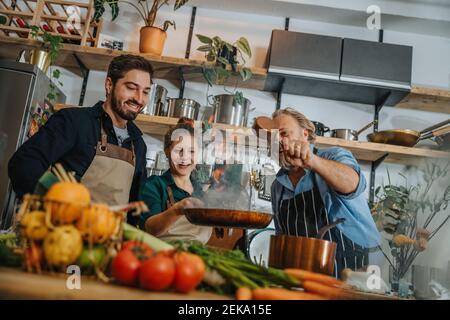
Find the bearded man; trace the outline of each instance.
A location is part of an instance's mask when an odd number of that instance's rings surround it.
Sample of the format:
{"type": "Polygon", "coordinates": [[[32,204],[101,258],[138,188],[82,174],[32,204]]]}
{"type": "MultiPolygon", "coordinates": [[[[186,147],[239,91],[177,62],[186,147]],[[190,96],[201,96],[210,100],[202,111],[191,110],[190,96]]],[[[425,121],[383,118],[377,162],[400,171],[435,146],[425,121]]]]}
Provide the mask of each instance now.
{"type": "Polygon", "coordinates": [[[315,138],[315,125],[301,113],[291,108],[278,110],[272,115],[274,128],[279,130],[280,149],[279,160],[281,167],[271,188],[271,197],[276,233],[280,234],[316,238],[320,229],[329,224],[339,221],[343,222],[327,232],[322,239],[336,242],[336,254],[334,270],[334,275],[339,279],[343,269],[348,268],[355,270],[363,269],[369,265],[369,252],[378,251],[378,247],[381,242],[380,236],[370,212],[364,192],[366,185],[366,181],[356,160],[348,150],[336,147],[324,149],[318,149],[314,146],[315,138]]]}
{"type": "Polygon", "coordinates": [[[26,193],[32,193],[40,177],[54,164],[61,163],[67,171],[74,171],[76,179],[82,183],[90,190],[93,201],[105,203],[109,205],[125,204],[138,199],[139,189],[146,176],[146,146],[142,137],[142,133],[133,122],[148,102],[153,70],[151,64],[142,57],[130,55],[121,55],[113,59],[109,66],[105,83],[106,101],[100,101],[90,108],[67,108],[56,112],[43,127],[20,147],[9,161],[8,172],[15,193],[20,197],[26,193]]]}

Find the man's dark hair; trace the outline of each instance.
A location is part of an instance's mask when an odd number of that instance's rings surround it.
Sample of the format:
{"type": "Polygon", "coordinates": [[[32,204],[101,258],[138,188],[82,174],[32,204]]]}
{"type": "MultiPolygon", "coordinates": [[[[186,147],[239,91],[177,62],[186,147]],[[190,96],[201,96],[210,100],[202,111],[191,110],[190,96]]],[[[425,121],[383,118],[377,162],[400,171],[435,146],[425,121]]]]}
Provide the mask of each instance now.
{"type": "Polygon", "coordinates": [[[134,55],[121,55],[114,58],[111,62],[108,68],[107,77],[110,77],[114,86],[118,80],[124,77],[127,72],[133,70],[141,70],[149,73],[151,78],[153,75],[153,68],[151,64],[144,58],[140,56],[134,55]]]}

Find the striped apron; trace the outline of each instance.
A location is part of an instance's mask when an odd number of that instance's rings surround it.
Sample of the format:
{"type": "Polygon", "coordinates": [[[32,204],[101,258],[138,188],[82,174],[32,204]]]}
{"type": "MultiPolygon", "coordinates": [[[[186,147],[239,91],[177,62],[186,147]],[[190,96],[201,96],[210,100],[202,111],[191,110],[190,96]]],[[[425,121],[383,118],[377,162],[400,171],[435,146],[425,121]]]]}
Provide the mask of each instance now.
{"type": "MultiPolygon", "coordinates": [[[[325,206],[322,200],[317,184],[315,174],[311,172],[313,175],[313,189],[296,195],[292,198],[283,200],[282,201],[285,189],[283,185],[278,208],[278,213],[275,217],[277,223],[279,227],[277,231],[282,234],[294,236],[299,236],[315,238],[320,228],[331,223],[328,218],[328,214],[325,206]]],[[[335,278],[341,278],[342,269],[349,268],[355,271],[368,265],[368,260],[369,250],[365,249],[348,238],[336,227],[327,231],[323,239],[335,242],[337,244],[334,271],[335,278]]]]}

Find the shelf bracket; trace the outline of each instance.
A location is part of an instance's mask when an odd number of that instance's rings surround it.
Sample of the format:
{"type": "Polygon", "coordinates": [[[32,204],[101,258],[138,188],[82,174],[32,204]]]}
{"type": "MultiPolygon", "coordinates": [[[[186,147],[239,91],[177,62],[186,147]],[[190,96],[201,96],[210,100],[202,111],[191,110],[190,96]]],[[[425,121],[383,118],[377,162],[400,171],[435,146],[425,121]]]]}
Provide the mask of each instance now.
{"type": "Polygon", "coordinates": [[[183,67],[179,67],[178,72],[179,73],[180,87],[179,94],[179,98],[182,99],[184,95],[185,85],[185,81],[184,76],[183,67]]]}
{"type": "Polygon", "coordinates": [[[190,55],[193,32],[193,31],[195,24],[196,13],[197,7],[193,6],[195,7],[192,7],[191,17],[189,31],[188,35],[188,39],[186,48],[185,57],[187,59],[189,59],[190,55]]]}
{"type": "Polygon", "coordinates": [[[379,98],[375,105],[374,116],[374,123],[373,130],[374,132],[378,131],[379,115],[379,113],[382,108],[391,94],[391,91],[389,91],[379,98]]]}
{"type": "Polygon", "coordinates": [[[287,17],[285,19],[285,31],[288,31],[289,29],[290,19],[291,18],[287,17]]]}
{"type": "Polygon", "coordinates": [[[284,87],[285,82],[285,78],[283,77],[280,84],[280,87],[278,91],[277,95],[276,110],[279,110],[281,107],[281,100],[284,87]]]}
{"type": "Polygon", "coordinates": [[[76,54],[77,53],[73,53],[73,55],[80,69],[83,79],[78,105],[81,106],[83,105],[86,91],[89,75],[89,70],[81,60],[76,54]]]}
{"type": "Polygon", "coordinates": [[[386,153],[378,159],[372,162],[371,166],[370,181],[370,187],[369,198],[369,202],[372,203],[374,202],[375,194],[375,181],[376,177],[375,175],[376,171],[379,166],[386,158],[389,154],[390,153],[386,153]]]}

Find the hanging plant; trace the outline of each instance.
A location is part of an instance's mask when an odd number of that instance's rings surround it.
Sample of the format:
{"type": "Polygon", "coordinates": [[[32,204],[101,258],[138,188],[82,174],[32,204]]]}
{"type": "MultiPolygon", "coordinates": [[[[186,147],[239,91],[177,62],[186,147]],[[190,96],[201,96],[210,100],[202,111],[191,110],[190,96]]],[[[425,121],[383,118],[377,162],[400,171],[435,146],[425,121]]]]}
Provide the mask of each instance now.
{"type": "MultiPolygon", "coordinates": [[[[225,85],[226,81],[232,76],[236,76],[241,78],[243,82],[251,79],[252,75],[251,69],[245,66],[246,60],[252,56],[251,48],[247,39],[243,37],[241,37],[232,44],[223,40],[218,36],[213,37],[211,38],[203,35],[197,34],[197,38],[202,44],[197,50],[204,53],[207,61],[212,63],[211,64],[203,67],[202,70],[203,76],[209,86],[218,85],[225,85]]],[[[225,91],[234,94],[234,98],[237,103],[243,104],[245,98],[244,97],[242,92],[236,90],[237,82],[234,91],[230,91],[225,88],[225,91]]]]}
{"type": "Polygon", "coordinates": [[[54,101],[58,94],[56,91],[56,87],[52,81],[57,81],[60,86],[63,86],[63,83],[59,80],[61,73],[59,69],[52,69],[51,67],[55,62],[59,55],[61,49],[63,45],[63,40],[61,36],[57,35],[56,36],[44,30],[41,36],[41,28],[37,26],[27,26],[31,29],[30,34],[33,40],[37,40],[41,42],[41,49],[47,51],[49,55],[50,61],[50,80],[49,91],[46,98],[50,101],[54,101]]]}

